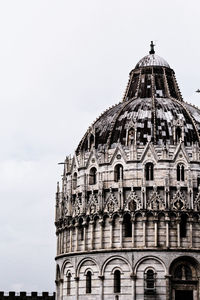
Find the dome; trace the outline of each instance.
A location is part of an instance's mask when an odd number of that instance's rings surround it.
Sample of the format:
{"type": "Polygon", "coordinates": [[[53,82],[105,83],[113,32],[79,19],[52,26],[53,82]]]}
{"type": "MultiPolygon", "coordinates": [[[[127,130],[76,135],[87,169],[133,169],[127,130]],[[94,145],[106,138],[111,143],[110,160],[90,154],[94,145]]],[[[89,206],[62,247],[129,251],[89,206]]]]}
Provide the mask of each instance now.
{"type": "Polygon", "coordinates": [[[137,63],[135,68],[138,68],[152,66],[160,66],[170,68],[169,64],[161,57],[157,55],[153,54],[150,54],[144,57],[137,63]]]}
{"type": "Polygon", "coordinates": [[[129,130],[134,130],[134,141],[136,145],[144,145],[149,142],[160,145],[164,144],[168,144],[172,145],[176,142],[175,131],[178,130],[182,132],[180,137],[186,146],[188,146],[200,141],[200,110],[184,102],[177,83],[174,71],[170,68],[168,63],[163,59],[155,54],[153,49],[149,54],[140,60],[135,69],[131,71],[128,83],[123,100],[123,101],[105,111],[92,125],[85,134],[78,147],[76,152],[87,151],[90,147],[90,140],[92,138],[95,149],[99,150],[103,149],[114,148],[119,144],[123,147],[127,147],[127,138],[129,130]]]}
{"type": "MultiPolygon", "coordinates": [[[[119,144],[123,146],[127,146],[127,132],[131,129],[136,129],[136,145],[144,145],[150,141],[159,145],[166,144],[174,144],[173,129],[176,123],[184,126],[184,143],[188,146],[199,141],[198,132],[200,132],[200,111],[190,105],[180,103],[168,98],[157,98],[153,104],[151,97],[143,99],[139,98],[129,102],[121,103],[112,108],[107,111],[95,122],[93,126],[95,129],[95,147],[98,149],[111,147],[114,148],[119,144]],[[152,110],[152,105],[154,105],[154,110],[152,110]]],[[[84,144],[86,151],[87,145],[84,144]]],[[[85,142],[88,140],[85,137],[85,142]]]]}

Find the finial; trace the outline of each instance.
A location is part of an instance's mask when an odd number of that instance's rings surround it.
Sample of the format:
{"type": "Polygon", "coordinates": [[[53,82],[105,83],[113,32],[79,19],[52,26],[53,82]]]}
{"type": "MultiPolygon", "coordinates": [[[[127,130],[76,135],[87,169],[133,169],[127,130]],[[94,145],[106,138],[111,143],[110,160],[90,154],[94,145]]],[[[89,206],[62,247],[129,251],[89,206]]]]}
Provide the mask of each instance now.
{"type": "Polygon", "coordinates": [[[60,191],[59,182],[57,182],[57,193],[61,192],[60,191]]]}
{"type": "Polygon", "coordinates": [[[155,46],[153,43],[153,41],[151,41],[149,54],[155,54],[154,46],[155,46]]]}

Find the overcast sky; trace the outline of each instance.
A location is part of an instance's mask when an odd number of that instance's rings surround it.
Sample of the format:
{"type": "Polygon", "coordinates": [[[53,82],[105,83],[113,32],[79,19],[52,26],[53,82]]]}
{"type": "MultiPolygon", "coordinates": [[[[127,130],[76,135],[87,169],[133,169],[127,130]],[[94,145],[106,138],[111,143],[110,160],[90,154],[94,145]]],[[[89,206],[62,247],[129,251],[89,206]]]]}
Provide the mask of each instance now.
{"type": "Polygon", "coordinates": [[[0,99],[1,103],[0,116],[0,197],[1,201],[0,220],[0,290],[54,291],[55,269],[54,259],[56,246],[54,222],[54,214],[56,183],[61,177],[62,167],[56,164],[63,161],[66,155],[72,153],[90,124],[101,112],[110,106],[121,101],[128,79],[129,72],[144,55],[148,54],[150,41],[156,41],[156,54],[165,58],[175,71],[179,85],[185,100],[194,104],[199,105],[200,95],[194,92],[200,86],[199,74],[200,52],[200,0],[185,1],[181,0],[139,0],[64,0],[0,0],[0,99]]]}

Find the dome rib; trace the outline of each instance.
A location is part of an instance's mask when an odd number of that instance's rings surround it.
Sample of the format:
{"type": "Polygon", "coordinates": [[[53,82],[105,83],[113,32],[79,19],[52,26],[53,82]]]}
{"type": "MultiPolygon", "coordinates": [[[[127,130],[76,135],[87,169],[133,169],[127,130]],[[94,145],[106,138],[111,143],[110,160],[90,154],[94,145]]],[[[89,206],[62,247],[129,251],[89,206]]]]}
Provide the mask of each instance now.
{"type": "Polygon", "coordinates": [[[152,85],[152,97],[153,95],[152,100],[153,116],[153,140],[155,144],[156,141],[156,109],[155,100],[156,102],[155,95],[155,83],[154,76],[151,77],[152,85]]]}
{"type": "Polygon", "coordinates": [[[199,144],[200,142],[200,137],[199,132],[197,126],[197,124],[195,120],[185,105],[184,102],[178,100],[171,97],[170,98],[171,100],[176,102],[177,103],[182,106],[185,111],[190,119],[193,125],[196,132],[198,139],[199,144]]]}
{"type": "Polygon", "coordinates": [[[108,149],[111,145],[111,140],[112,134],[113,134],[117,119],[118,119],[121,113],[128,104],[134,100],[135,99],[131,99],[131,100],[125,102],[121,109],[120,110],[116,115],[111,126],[111,128],[108,139],[107,144],[108,149]]]}

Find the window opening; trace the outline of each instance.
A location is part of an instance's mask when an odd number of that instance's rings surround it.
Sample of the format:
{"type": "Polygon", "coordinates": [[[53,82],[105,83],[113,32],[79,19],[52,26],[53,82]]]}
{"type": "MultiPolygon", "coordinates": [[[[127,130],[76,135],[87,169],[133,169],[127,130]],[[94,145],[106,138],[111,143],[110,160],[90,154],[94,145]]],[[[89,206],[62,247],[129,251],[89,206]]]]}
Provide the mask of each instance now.
{"type": "Polygon", "coordinates": [[[119,270],[115,270],[114,275],[114,293],[120,293],[121,289],[121,272],[119,270]]]}
{"type": "Polygon", "coordinates": [[[123,166],[120,164],[119,164],[115,166],[114,173],[114,178],[115,182],[119,182],[118,181],[123,179],[123,166]]]}
{"type": "Polygon", "coordinates": [[[177,167],[177,181],[184,181],[185,179],[185,169],[183,164],[178,164],[177,167]]]}
{"type": "Polygon", "coordinates": [[[180,140],[182,131],[180,127],[177,127],[176,130],[176,142],[177,144],[180,140]]]}
{"type": "Polygon", "coordinates": [[[91,271],[88,271],[86,275],[86,293],[91,293],[92,289],[92,276],[91,271]]]}
{"type": "Polygon", "coordinates": [[[148,294],[154,294],[155,292],[155,274],[154,270],[150,269],[148,270],[147,271],[145,275],[145,293],[148,294]]]}
{"type": "Polygon", "coordinates": [[[84,230],[83,223],[83,219],[80,219],[79,222],[80,238],[82,242],[84,239],[84,230]]]}
{"type": "Polygon", "coordinates": [[[70,295],[71,293],[71,273],[68,273],[67,278],[67,295],[70,295]]]}
{"type": "Polygon", "coordinates": [[[186,237],[187,235],[187,217],[186,215],[182,215],[181,217],[180,226],[180,237],[186,237]]]}
{"type": "Polygon", "coordinates": [[[154,180],[154,167],[153,163],[147,163],[145,167],[145,176],[147,181],[152,180],[154,180]]]}
{"type": "Polygon", "coordinates": [[[95,167],[91,168],[89,176],[89,184],[92,185],[96,184],[97,177],[96,179],[97,175],[97,171],[95,167]]]}
{"type": "Polygon", "coordinates": [[[77,187],[77,173],[75,172],[73,176],[73,189],[76,189],[77,187]]]}
{"type": "Polygon", "coordinates": [[[93,147],[94,145],[94,136],[95,135],[91,134],[89,140],[89,145],[90,151],[93,147]]]}
{"type": "Polygon", "coordinates": [[[131,216],[128,214],[127,213],[124,217],[124,223],[123,221],[124,225],[124,233],[125,237],[132,237],[132,227],[131,216]]]}
{"type": "Polygon", "coordinates": [[[128,144],[129,146],[133,144],[134,142],[134,138],[135,132],[133,128],[130,128],[128,132],[128,144]]]}

